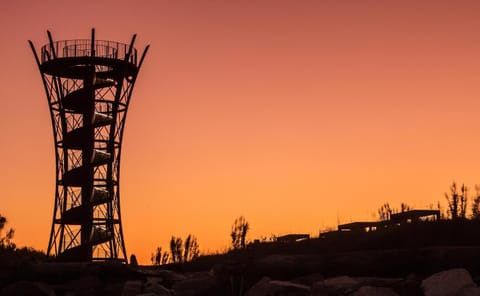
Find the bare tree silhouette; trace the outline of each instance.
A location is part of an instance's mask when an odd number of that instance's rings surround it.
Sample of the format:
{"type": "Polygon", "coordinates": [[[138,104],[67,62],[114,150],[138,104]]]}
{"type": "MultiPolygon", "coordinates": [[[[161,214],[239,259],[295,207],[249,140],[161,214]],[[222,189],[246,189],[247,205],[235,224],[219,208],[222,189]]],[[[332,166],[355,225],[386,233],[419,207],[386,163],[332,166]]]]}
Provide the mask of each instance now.
{"type": "Polygon", "coordinates": [[[171,259],[173,263],[181,263],[182,261],[183,246],[183,242],[181,238],[179,237],[172,236],[170,242],[170,249],[171,259]]]}
{"type": "Polygon", "coordinates": [[[162,248],[158,246],[154,253],[152,253],[151,257],[151,261],[152,265],[163,265],[169,263],[169,259],[170,257],[168,252],[167,251],[163,251],[162,253],[162,248]]]}
{"type": "Polygon", "coordinates": [[[1,232],[2,231],[4,227],[7,222],[7,221],[6,217],[3,217],[0,213],[0,234],[1,232]]]}
{"type": "Polygon", "coordinates": [[[249,230],[249,224],[243,216],[240,216],[235,220],[233,225],[232,226],[231,235],[232,241],[232,245],[234,249],[238,249],[245,248],[246,244],[246,236],[249,230]]]}
{"type": "Polygon", "coordinates": [[[151,261],[152,265],[160,265],[162,253],[162,249],[161,247],[157,247],[154,253],[151,254],[151,261]]]}
{"type": "Polygon", "coordinates": [[[183,261],[186,262],[190,261],[198,257],[199,255],[199,247],[198,242],[196,237],[190,234],[186,237],[184,244],[184,252],[183,261]]]}
{"type": "Polygon", "coordinates": [[[2,231],[5,227],[5,226],[8,221],[5,217],[0,214],[0,248],[4,248],[15,249],[16,247],[14,243],[12,242],[14,235],[15,231],[12,227],[7,231],[4,237],[2,237],[2,231]]]}
{"type": "Polygon", "coordinates": [[[168,252],[166,251],[164,251],[162,256],[161,259],[161,265],[164,265],[170,262],[170,257],[168,252]]]}
{"type": "Polygon", "coordinates": [[[412,210],[414,208],[412,207],[407,204],[403,202],[402,201],[400,208],[400,212],[403,212],[401,213],[412,210]]]}
{"type": "Polygon", "coordinates": [[[459,194],[458,192],[457,185],[455,181],[453,181],[450,187],[450,195],[445,192],[445,197],[448,203],[448,214],[451,219],[454,220],[461,218],[463,219],[466,218],[467,203],[468,199],[467,196],[468,192],[468,188],[463,184],[462,185],[459,194]]]}
{"type": "Polygon", "coordinates": [[[468,193],[468,189],[463,183],[461,188],[460,203],[460,218],[464,219],[466,218],[467,204],[468,199],[467,197],[468,193]]]}
{"type": "Polygon", "coordinates": [[[471,207],[472,213],[471,218],[475,220],[480,219],[480,187],[479,185],[475,185],[476,196],[473,201],[471,207]]]}
{"type": "Polygon", "coordinates": [[[378,214],[380,222],[381,221],[386,221],[390,220],[390,217],[393,212],[394,214],[394,211],[390,206],[388,202],[384,204],[378,209],[378,214]]]}

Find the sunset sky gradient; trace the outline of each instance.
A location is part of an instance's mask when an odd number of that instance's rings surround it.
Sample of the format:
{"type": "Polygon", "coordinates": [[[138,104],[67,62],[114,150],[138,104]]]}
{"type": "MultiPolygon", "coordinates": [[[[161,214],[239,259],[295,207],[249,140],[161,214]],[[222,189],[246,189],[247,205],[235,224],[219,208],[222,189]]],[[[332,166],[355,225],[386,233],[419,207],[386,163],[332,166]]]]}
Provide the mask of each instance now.
{"type": "Polygon", "coordinates": [[[135,253],[142,264],[148,263],[151,252],[159,245],[166,248],[171,235],[185,237],[189,232],[197,236],[202,251],[210,252],[228,247],[230,227],[236,217],[243,214],[252,226],[249,239],[297,232],[318,235],[319,230],[356,220],[373,220],[378,206],[387,201],[398,207],[402,201],[420,209],[440,201],[445,206],[444,193],[454,179],[472,188],[480,182],[480,1],[405,0],[257,1],[45,1],[5,0],[0,11],[1,100],[0,119],[1,142],[0,149],[0,213],[11,221],[8,225],[16,229],[15,243],[46,250],[52,221],[55,184],[54,146],[48,105],[39,73],[27,41],[31,39],[38,49],[48,41],[46,30],[50,30],[55,40],[89,38],[91,28],[96,28],[96,38],[129,43],[132,35],[137,32],[137,50],[151,45],[134,90],[125,128],[121,170],[121,204],[124,232],[128,254],[135,253]]]}

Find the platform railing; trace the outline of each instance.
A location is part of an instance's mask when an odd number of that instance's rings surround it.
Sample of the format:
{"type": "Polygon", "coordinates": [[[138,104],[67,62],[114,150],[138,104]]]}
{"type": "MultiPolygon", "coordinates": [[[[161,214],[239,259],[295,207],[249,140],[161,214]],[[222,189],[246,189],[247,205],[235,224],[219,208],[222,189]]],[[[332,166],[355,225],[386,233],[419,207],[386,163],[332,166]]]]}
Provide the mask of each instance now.
{"type": "MultiPolygon", "coordinates": [[[[90,39],[77,39],[73,40],[63,40],[44,45],[41,49],[41,62],[43,63],[54,59],[56,54],[56,58],[85,57],[85,56],[113,59],[119,59],[124,60],[129,51],[129,45],[113,41],[101,40],[95,40],[92,53],[92,45],[90,39]]],[[[131,54],[128,59],[128,62],[137,65],[137,51],[134,47],[131,54]]]]}

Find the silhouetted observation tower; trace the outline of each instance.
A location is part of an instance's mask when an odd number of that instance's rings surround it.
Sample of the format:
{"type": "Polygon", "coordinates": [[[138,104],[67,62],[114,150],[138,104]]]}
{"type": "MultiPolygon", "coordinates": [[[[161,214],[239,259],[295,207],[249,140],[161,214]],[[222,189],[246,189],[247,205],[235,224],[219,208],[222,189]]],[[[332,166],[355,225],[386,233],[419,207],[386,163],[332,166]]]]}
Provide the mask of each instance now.
{"type": "Polygon", "coordinates": [[[52,225],[47,254],[63,261],[126,261],[127,256],[122,231],[119,184],[121,147],[125,120],[134,84],[149,46],[147,46],[139,59],[134,45],[135,34],[129,44],[100,40],[95,40],[95,32],[93,28],[91,39],[53,41],[51,34],[47,30],[49,43],[42,47],[39,56],[31,40],[29,42],[39,68],[49,104],[54,137],[56,164],[56,190],[52,225]]]}

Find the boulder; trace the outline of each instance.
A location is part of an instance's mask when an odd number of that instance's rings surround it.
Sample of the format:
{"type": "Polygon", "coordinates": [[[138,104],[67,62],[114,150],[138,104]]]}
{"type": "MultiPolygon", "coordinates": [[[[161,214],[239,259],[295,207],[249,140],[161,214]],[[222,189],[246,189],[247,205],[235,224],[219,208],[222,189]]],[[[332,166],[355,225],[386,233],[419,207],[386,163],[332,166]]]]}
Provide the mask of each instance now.
{"type": "Polygon", "coordinates": [[[165,283],[166,283],[164,279],[163,278],[153,277],[147,277],[146,279],[146,283],[145,285],[150,284],[154,284],[163,285],[161,286],[166,287],[165,283]]]}
{"type": "Polygon", "coordinates": [[[320,273],[315,273],[295,278],[292,280],[291,281],[291,282],[304,285],[311,286],[317,282],[323,281],[324,280],[324,276],[320,273]]]}
{"type": "Polygon", "coordinates": [[[298,256],[291,255],[287,255],[271,254],[273,255],[268,255],[258,260],[257,264],[261,267],[266,267],[270,268],[272,267],[279,268],[291,267],[295,265],[298,261],[298,256]]]}
{"type": "MultiPolygon", "coordinates": [[[[122,292],[124,288],[124,282],[105,282],[104,284],[103,282],[103,287],[101,291],[96,294],[97,295],[122,295],[122,292]]],[[[65,295],[65,293],[63,294],[57,293],[60,295],[65,295]]]]}
{"type": "Polygon", "coordinates": [[[352,294],[350,295],[355,296],[398,296],[398,294],[391,289],[390,288],[380,287],[367,286],[363,286],[352,294]]]}
{"type": "Polygon", "coordinates": [[[392,286],[397,285],[406,280],[402,278],[390,278],[370,277],[355,277],[352,279],[356,281],[362,286],[368,286],[379,287],[392,286]]]}
{"type": "Polygon", "coordinates": [[[461,288],[463,289],[455,296],[479,296],[480,294],[480,287],[476,286],[468,286],[468,287],[461,288]]]}
{"type": "Polygon", "coordinates": [[[88,274],[88,263],[61,263],[45,262],[31,265],[32,273],[37,278],[48,280],[51,282],[50,279],[54,279],[56,281],[53,283],[64,283],[70,280],[78,278],[83,275],[88,274]]]}
{"type": "Polygon", "coordinates": [[[293,295],[304,296],[309,295],[310,291],[310,287],[307,286],[286,281],[281,281],[271,280],[267,277],[264,277],[258,282],[248,290],[245,296],[275,296],[288,295],[295,296],[293,295]]]}
{"type": "Polygon", "coordinates": [[[167,270],[155,269],[151,269],[149,270],[142,270],[141,273],[150,281],[157,279],[156,281],[157,283],[161,283],[164,287],[171,288],[175,283],[183,281],[187,279],[185,275],[171,271],[167,270]]]}
{"type": "Polygon", "coordinates": [[[153,293],[158,296],[169,296],[171,295],[170,290],[169,290],[161,285],[154,281],[148,281],[144,284],[143,288],[143,292],[146,293],[153,293]]]}
{"type": "Polygon", "coordinates": [[[26,296],[55,296],[55,292],[47,285],[43,283],[38,282],[18,281],[7,286],[0,290],[0,295],[5,296],[15,296],[19,295],[26,296]]]}
{"type": "Polygon", "coordinates": [[[211,295],[214,293],[216,286],[216,281],[215,277],[211,274],[207,272],[201,272],[190,274],[187,278],[182,281],[177,282],[173,285],[172,289],[175,296],[186,296],[207,295],[211,295]]]}
{"type": "MultiPolygon", "coordinates": [[[[423,295],[423,292],[421,287],[420,286],[421,282],[421,278],[414,274],[410,274],[405,277],[405,279],[397,283],[387,284],[383,285],[373,284],[369,284],[367,285],[374,286],[382,286],[387,287],[387,286],[395,290],[398,294],[403,295],[423,295]]],[[[364,284],[362,283],[362,285],[366,285],[364,284]]]]}
{"type": "Polygon", "coordinates": [[[124,284],[121,296],[135,296],[142,293],[142,282],[138,280],[134,281],[128,281],[124,284]]]}
{"type": "Polygon", "coordinates": [[[338,294],[347,293],[352,291],[360,284],[355,280],[350,277],[346,276],[338,276],[340,277],[329,278],[322,281],[316,282],[312,287],[312,295],[321,295],[338,294]]]}
{"type": "Polygon", "coordinates": [[[340,277],[328,278],[320,282],[325,286],[334,288],[338,287],[339,288],[350,287],[354,286],[358,284],[358,281],[348,276],[338,276],[340,277]]]}
{"type": "Polygon", "coordinates": [[[458,269],[452,269],[444,271],[434,274],[427,278],[422,281],[421,286],[424,292],[425,296],[456,296],[463,288],[468,287],[474,287],[475,285],[468,271],[459,267],[458,269]]]}
{"type": "Polygon", "coordinates": [[[97,292],[101,290],[102,284],[98,278],[98,277],[86,275],[77,279],[72,280],[68,282],[65,286],[69,288],[69,290],[73,292],[74,295],[79,296],[88,296],[97,294],[97,292]]]}

